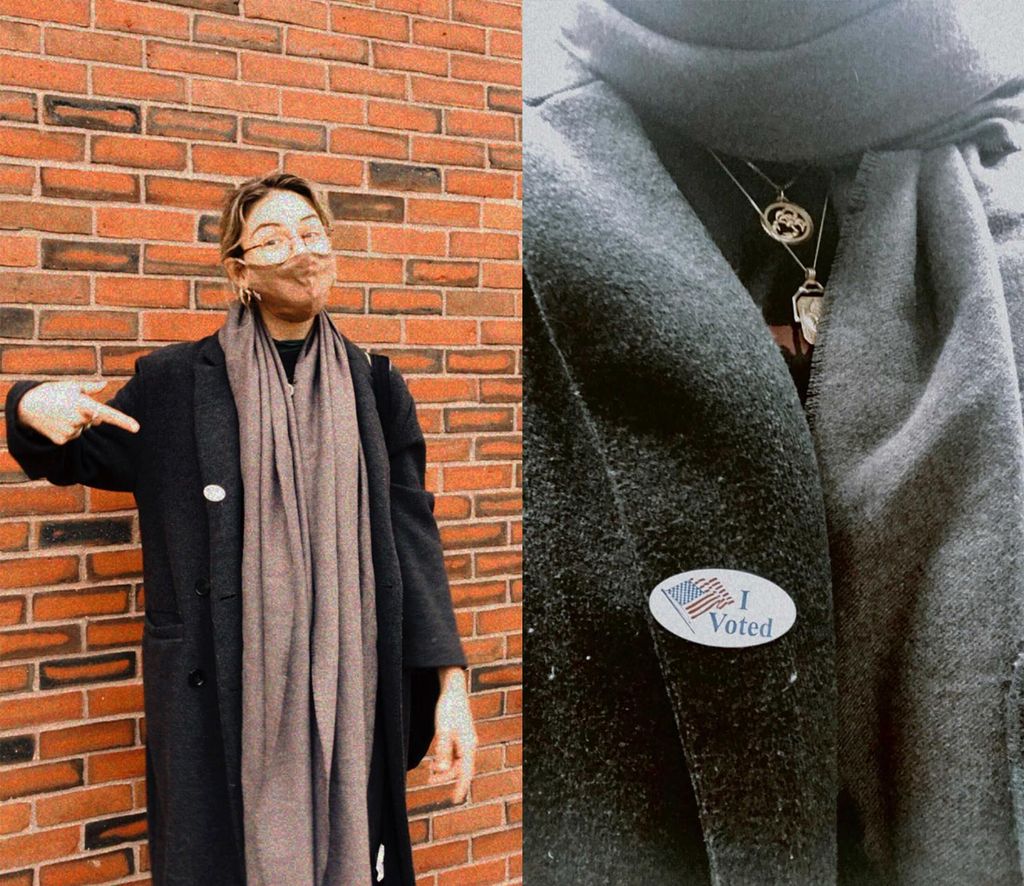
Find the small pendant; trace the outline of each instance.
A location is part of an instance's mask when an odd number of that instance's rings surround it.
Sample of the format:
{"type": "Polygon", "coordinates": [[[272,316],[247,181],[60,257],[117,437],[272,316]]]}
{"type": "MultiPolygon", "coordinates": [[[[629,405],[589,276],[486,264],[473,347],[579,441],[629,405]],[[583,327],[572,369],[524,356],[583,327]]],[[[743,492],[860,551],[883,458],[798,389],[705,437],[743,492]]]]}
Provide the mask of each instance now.
{"type": "Polygon", "coordinates": [[[781,194],[780,199],[768,205],[761,214],[761,222],[764,229],[772,238],[784,244],[793,245],[802,243],[812,236],[814,229],[814,223],[809,213],[802,207],[785,199],[781,194]]]}
{"type": "Polygon", "coordinates": [[[823,310],[823,304],[825,290],[821,283],[816,280],[814,269],[807,269],[807,276],[804,283],[792,297],[793,311],[793,319],[800,324],[803,337],[810,346],[815,344],[818,329],[823,310]]]}

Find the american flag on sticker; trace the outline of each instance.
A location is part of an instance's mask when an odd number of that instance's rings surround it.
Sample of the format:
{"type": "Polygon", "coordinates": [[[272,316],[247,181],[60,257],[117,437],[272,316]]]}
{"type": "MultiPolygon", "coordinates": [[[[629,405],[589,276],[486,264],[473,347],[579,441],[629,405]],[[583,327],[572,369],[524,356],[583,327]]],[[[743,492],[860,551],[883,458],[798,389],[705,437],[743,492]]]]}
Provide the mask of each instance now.
{"type": "Polygon", "coordinates": [[[709,577],[700,579],[687,579],[662,591],[685,620],[694,619],[713,609],[721,609],[736,602],[717,578],[709,577]]]}

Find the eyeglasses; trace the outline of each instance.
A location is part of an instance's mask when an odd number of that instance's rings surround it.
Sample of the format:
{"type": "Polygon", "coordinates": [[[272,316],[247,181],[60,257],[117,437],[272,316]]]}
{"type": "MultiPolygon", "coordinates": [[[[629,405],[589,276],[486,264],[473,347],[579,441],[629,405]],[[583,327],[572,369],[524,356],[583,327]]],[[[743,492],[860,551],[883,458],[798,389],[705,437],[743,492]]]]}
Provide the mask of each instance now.
{"type": "MultiPolygon", "coordinates": [[[[262,264],[271,265],[279,264],[285,261],[295,253],[295,239],[289,235],[275,234],[269,239],[260,244],[243,249],[241,254],[244,255],[249,252],[255,252],[260,259],[262,264]]],[[[332,245],[327,233],[322,228],[302,233],[301,238],[307,251],[317,254],[327,254],[331,251],[332,245]]]]}

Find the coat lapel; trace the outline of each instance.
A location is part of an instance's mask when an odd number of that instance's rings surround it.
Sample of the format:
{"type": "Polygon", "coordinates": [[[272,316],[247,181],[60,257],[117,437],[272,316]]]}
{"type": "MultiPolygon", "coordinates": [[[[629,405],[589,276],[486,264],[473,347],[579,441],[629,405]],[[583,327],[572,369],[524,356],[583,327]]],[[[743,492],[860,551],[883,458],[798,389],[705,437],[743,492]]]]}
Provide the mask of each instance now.
{"type": "Polygon", "coordinates": [[[633,613],[649,627],[636,641],[654,644],[693,782],[715,883],[830,882],[835,878],[836,730],[835,660],[829,556],[821,487],[810,432],[785,363],[757,307],[665,169],[630,106],[605,83],[573,74],[562,91],[546,81],[527,100],[524,175],[530,183],[525,199],[524,262],[546,335],[560,355],[565,379],[588,416],[583,433],[600,453],[632,551],[633,564],[618,580],[628,586],[633,613]],[[737,650],[701,646],[673,636],[654,621],[646,605],[649,591],[670,575],[696,568],[729,568],[754,573],[781,585],[797,603],[797,622],[788,635],[762,645],[737,650]]]}
{"type": "Polygon", "coordinates": [[[204,496],[209,544],[211,625],[226,774],[236,846],[243,846],[240,766],[241,762],[241,668],[242,639],[241,620],[241,562],[243,523],[243,494],[239,454],[238,418],[226,371],[224,355],[217,336],[213,334],[202,340],[194,367],[194,428],[202,487],[220,486],[225,494],[221,500],[211,500],[204,496]]]}

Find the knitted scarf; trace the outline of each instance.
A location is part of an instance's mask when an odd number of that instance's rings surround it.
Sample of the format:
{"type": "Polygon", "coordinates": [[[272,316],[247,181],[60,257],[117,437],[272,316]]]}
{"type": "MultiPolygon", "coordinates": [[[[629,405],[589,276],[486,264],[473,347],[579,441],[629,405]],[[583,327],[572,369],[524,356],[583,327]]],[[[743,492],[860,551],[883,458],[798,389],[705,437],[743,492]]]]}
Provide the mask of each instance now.
{"type": "Polygon", "coordinates": [[[218,333],[238,414],[242,482],[244,487],[242,742],[242,781],[247,879],[249,886],[344,886],[369,880],[367,783],[373,736],[377,673],[375,609],[367,479],[358,430],[354,396],[345,344],[325,311],[319,312],[295,367],[293,395],[289,393],[284,369],[258,309],[235,301],[218,333]]]}
{"type": "MultiPolygon", "coordinates": [[[[837,732],[828,725],[829,710],[804,708],[805,736],[770,736],[770,742],[811,741],[834,761],[872,882],[899,884],[1019,883],[1024,814],[1011,798],[1022,796],[1020,639],[1024,638],[1024,438],[1020,386],[1024,373],[1024,61],[1022,3],[920,1],[859,3],[850,15],[788,45],[771,29],[779,3],[645,4],[636,0],[578,0],[568,7],[561,40],[573,63],[534,48],[526,125],[524,260],[544,323],[593,422],[620,508],[641,558],[663,564],[646,589],[673,571],[715,564],[686,562],[685,503],[699,488],[675,487],[675,512],[654,513],[655,489],[691,474],[699,459],[674,439],[709,440],[738,465],[744,449],[774,447],[800,407],[756,306],[659,160],[637,113],[652,115],[696,144],[757,161],[800,161],[836,170],[834,201],[841,231],[812,366],[805,431],[819,466],[793,500],[822,495],[832,582],[801,603],[807,651],[836,644],[837,732]],[[643,428],[648,417],[626,406],[653,386],[677,390],[689,430],[643,428]],[[747,27],[736,40],[690,32],[713,8],[747,27]],[[614,379],[619,405],[604,403],[614,379]]],[[[730,839],[745,823],[724,820],[716,792],[731,772],[728,745],[692,741],[698,711],[686,685],[713,678],[685,664],[710,661],[664,633],[655,636],[691,769],[715,883],[835,882],[834,782],[799,783],[794,797],[778,797],[803,831],[788,844],[773,845],[772,797],[758,798],[754,780],[746,804],[765,810],[760,845],[730,839]]],[[[718,650],[722,705],[733,705],[733,657],[718,650]]],[[[786,768],[785,753],[751,744],[748,758],[786,768]]],[[[750,480],[733,475],[701,478],[710,490],[750,480]]],[[[799,704],[795,696],[775,689],[773,705],[799,704]]],[[[756,675],[767,691],[776,677],[756,675]]]]}

